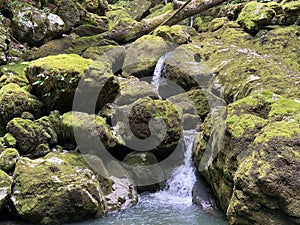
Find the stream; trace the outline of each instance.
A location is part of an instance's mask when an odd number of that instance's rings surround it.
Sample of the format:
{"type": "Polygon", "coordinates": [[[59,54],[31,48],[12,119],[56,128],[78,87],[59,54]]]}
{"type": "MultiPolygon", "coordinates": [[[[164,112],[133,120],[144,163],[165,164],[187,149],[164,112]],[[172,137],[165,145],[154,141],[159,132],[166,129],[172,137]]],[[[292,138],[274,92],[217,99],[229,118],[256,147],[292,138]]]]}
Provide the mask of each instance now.
{"type": "Polygon", "coordinates": [[[70,223],[73,225],[106,225],[110,224],[119,225],[200,225],[228,225],[228,223],[224,217],[216,217],[202,210],[198,207],[192,204],[192,187],[196,180],[195,171],[191,158],[192,152],[193,141],[197,131],[184,131],[185,155],[185,159],[184,164],[178,167],[174,172],[171,178],[167,182],[166,188],[164,190],[154,193],[140,195],[138,204],[132,208],[94,220],[90,220],[78,223],[70,223]]]}

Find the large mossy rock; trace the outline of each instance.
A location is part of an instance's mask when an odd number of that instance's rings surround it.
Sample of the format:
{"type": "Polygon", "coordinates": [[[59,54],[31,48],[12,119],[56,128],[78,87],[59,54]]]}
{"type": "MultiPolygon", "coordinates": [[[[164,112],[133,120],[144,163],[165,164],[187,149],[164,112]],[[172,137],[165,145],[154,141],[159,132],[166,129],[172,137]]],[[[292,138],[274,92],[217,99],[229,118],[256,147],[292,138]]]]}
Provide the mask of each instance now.
{"type": "MultiPolygon", "coordinates": [[[[49,224],[59,224],[97,216],[101,216],[110,211],[122,209],[136,203],[137,195],[131,183],[117,178],[106,179],[96,174],[88,165],[82,155],[73,153],[64,153],[52,152],[43,158],[32,160],[24,157],[19,160],[16,166],[15,175],[16,184],[13,190],[13,201],[19,215],[24,219],[34,223],[49,224]]],[[[97,166],[99,166],[105,170],[102,164],[97,166]]],[[[102,161],[97,160],[98,164],[102,161]]]]}
{"type": "Polygon", "coordinates": [[[253,33],[257,32],[263,27],[269,24],[272,20],[275,14],[275,11],[266,4],[253,1],[251,1],[245,5],[238,17],[237,20],[244,28],[247,32],[253,33]]]}
{"type": "Polygon", "coordinates": [[[11,194],[11,187],[13,183],[13,179],[3,171],[1,169],[0,172],[0,210],[2,210],[5,206],[9,199],[11,194]]]}
{"type": "Polygon", "coordinates": [[[191,44],[186,45],[182,45],[176,48],[174,51],[167,55],[163,72],[163,76],[172,82],[174,82],[182,90],[188,91],[194,88],[208,88],[210,82],[212,77],[211,69],[205,65],[202,61],[201,56],[198,52],[198,47],[191,44]]]}
{"type": "Polygon", "coordinates": [[[227,120],[224,116],[223,122],[226,122],[226,130],[219,135],[223,141],[218,144],[214,139],[222,127],[214,125],[211,112],[201,126],[202,130],[195,141],[194,158],[198,168],[210,183],[229,219],[230,224],[293,224],[299,223],[299,212],[295,206],[300,200],[295,196],[299,195],[299,174],[295,171],[299,170],[299,140],[299,50],[298,41],[299,26],[273,27],[273,29],[260,32],[255,36],[251,36],[242,30],[225,25],[214,32],[208,32],[192,39],[194,44],[198,46],[197,53],[201,60],[212,69],[213,76],[223,91],[224,99],[230,104],[227,108],[227,120]],[[205,151],[216,148],[215,158],[206,159],[205,151]],[[208,162],[207,167],[203,168],[202,162],[208,162]]]}
{"type": "Polygon", "coordinates": [[[41,10],[29,5],[24,4],[22,7],[14,7],[12,10],[13,15],[12,22],[12,30],[14,35],[19,41],[28,43],[35,46],[40,45],[52,39],[56,38],[62,34],[65,30],[65,24],[63,20],[57,15],[51,13],[47,14],[45,11],[41,10]]]}
{"type": "Polygon", "coordinates": [[[61,129],[59,132],[60,139],[65,143],[69,143],[75,145],[79,145],[79,148],[82,152],[101,155],[101,151],[107,151],[116,147],[117,145],[123,142],[115,136],[110,128],[102,117],[97,115],[90,115],[86,113],[72,111],[74,112],[68,112],[62,115],[61,121],[61,129]]]}
{"type": "Polygon", "coordinates": [[[74,157],[69,153],[56,157],[56,153],[52,153],[44,158],[33,160],[26,158],[20,158],[16,166],[15,175],[16,184],[13,190],[13,197],[14,204],[19,215],[24,219],[34,223],[49,224],[53,224],[64,223],[90,217],[97,215],[103,215],[105,211],[104,195],[101,190],[101,185],[94,173],[83,164],[80,156],[74,157]],[[76,161],[77,160],[77,165],[73,165],[69,162],[69,158],[76,161]]]}
{"type": "Polygon", "coordinates": [[[30,64],[26,71],[26,75],[29,81],[33,87],[33,92],[44,102],[47,107],[47,110],[58,109],[60,110],[64,108],[66,109],[62,111],[65,111],[71,109],[72,100],[79,81],[83,75],[86,70],[88,70],[93,61],[86,59],[74,54],[63,54],[55,56],[50,56],[33,61],[30,64]]]}
{"type": "MultiPolygon", "coordinates": [[[[30,66],[26,69],[26,75],[28,79],[33,86],[33,92],[45,103],[48,111],[55,109],[57,109],[63,112],[69,111],[72,109],[73,99],[76,91],[78,92],[77,96],[76,107],[80,107],[81,104],[85,104],[92,99],[99,97],[97,101],[93,107],[100,108],[108,102],[113,100],[116,95],[117,95],[119,87],[117,78],[112,73],[110,65],[104,62],[94,62],[90,59],[86,59],[74,54],[62,54],[55,56],[50,56],[36,60],[31,62],[30,66]],[[78,87],[79,82],[80,82],[80,86],[78,87]]],[[[83,109],[86,110],[93,110],[91,109],[83,109]]]]}
{"type": "MultiPolygon", "coordinates": [[[[122,111],[125,117],[127,117],[127,121],[119,121],[120,133],[125,141],[126,145],[134,146],[136,150],[151,150],[158,159],[160,161],[170,155],[177,146],[180,145],[180,141],[182,132],[181,117],[180,111],[176,106],[169,102],[162,100],[154,100],[148,97],[136,101],[129,106],[129,111],[122,111]]],[[[123,118],[120,116],[115,119],[123,118]]]]}
{"type": "Polygon", "coordinates": [[[40,117],[43,112],[43,103],[41,102],[34,96],[25,90],[21,88],[16,84],[12,83],[9,83],[1,88],[0,91],[0,116],[1,120],[0,125],[5,126],[7,122],[9,122],[12,118],[21,116],[22,113],[26,111],[31,113],[36,117],[40,117]]]}
{"type": "MultiPolygon", "coordinates": [[[[267,91],[257,92],[246,98],[241,99],[227,106],[227,114],[225,135],[222,144],[218,146],[218,152],[215,159],[207,170],[202,170],[202,172],[212,186],[220,201],[221,207],[226,213],[229,220],[230,224],[295,224],[299,223],[300,214],[299,207],[299,189],[300,147],[299,143],[300,131],[299,121],[300,109],[300,103],[294,100],[284,98],[267,91]]],[[[197,166],[201,168],[201,161],[204,153],[210,145],[208,141],[212,126],[211,122],[206,121],[203,126],[203,132],[198,137],[195,144],[194,155],[194,159],[197,166]]]]}
{"type": "Polygon", "coordinates": [[[47,154],[54,145],[57,144],[58,138],[56,131],[60,129],[57,126],[57,122],[59,121],[59,117],[53,113],[49,116],[45,116],[37,120],[31,121],[33,120],[20,118],[15,118],[7,124],[7,129],[13,136],[16,140],[16,144],[17,148],[21,150],[22,154],[32,157],[38,157],[47,154]]]}
{"type": "Polygon", "coordinates": [[[131,75],[135,76],[139,78],[141,77],[152,76],[154,71],[155,66],[159,58],[166,53],[171,51],[174,47],[172,44],[165,41],[161,37],[155,36],[145,35],[129,45],[126,51],[124,63],[122,70],[122,76],[127,77],[131,75]]]}

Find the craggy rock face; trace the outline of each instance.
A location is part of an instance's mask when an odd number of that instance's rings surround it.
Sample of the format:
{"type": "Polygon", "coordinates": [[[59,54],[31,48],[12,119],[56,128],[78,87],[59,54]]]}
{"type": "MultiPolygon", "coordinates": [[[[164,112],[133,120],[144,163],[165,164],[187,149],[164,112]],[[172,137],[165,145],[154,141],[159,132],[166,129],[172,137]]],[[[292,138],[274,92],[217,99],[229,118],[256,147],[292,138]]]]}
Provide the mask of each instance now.
{"type": "MultiPolygon", "coordinates": [[[[294,45],[297,41],[298,26],[279,28],[254,37],[249,37],[246,33],[230,28],[223,28],[214,32],[215,37],[218,36],[218,41],[210,38],[202,39],[202,43],[207,42],[199,53],[208,65],[214,65],[218,80],[223,84],[225,98],[228,102],[235,101],[227,106],[227,114],[225,135],[222,143],[219,147],[217,156],[207,170],[202,172],[213,187],[223,209],[227,214],[230,224],[294,224],[299,220],[300,214],[297,205],[299,201],[299,168],[300,164],[299,151],[299,137],[300,133],[299,120],[300,107],[299,100],[299,65],[295,54],[299,54],[299,49],[294,45]],[[284,35],[293,42],[282,42],[284,35]]],[[[195,142],[194,155],[194,161],[198,167],[207,146],[212,127],[208,116],[202,125],[202,131],[198,136],[195,142]]]]}

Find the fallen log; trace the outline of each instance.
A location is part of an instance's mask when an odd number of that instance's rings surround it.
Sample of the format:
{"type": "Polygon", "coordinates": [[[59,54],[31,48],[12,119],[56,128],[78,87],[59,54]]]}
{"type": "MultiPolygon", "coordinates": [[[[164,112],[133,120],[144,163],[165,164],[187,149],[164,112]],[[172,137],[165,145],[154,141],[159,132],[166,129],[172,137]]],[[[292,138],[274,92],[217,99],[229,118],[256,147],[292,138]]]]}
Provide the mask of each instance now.
{"type": "Polygon", "coordinates": [[[180,12],[175,9],[165,12],[165,13],[155,17],[141,20],[140,22],[135,23],[135,24],[124,29],[116,29],[102,33],[102,36],[107,39],[113,40],[119,43],[127,43],[133,41],[142,36],[150,33],[156,28],[162,24],[169,25],[173,25],[183,20],[201,12],[217,5],[224,2],[229,0],[192,0],[184,7],[180,7],[180,12]]]}

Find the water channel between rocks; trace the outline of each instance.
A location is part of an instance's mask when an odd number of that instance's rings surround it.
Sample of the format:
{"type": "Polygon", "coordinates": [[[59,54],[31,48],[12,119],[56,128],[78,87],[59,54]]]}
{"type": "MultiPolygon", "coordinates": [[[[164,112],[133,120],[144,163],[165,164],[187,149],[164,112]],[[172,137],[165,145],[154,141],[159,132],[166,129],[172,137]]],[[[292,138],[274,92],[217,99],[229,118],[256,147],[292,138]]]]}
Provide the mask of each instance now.
{"type": "Polygon", "coordinates": [[[186,150],[185,153],[185,159],[184,164],[178,167],[174,172],[172,177],[167,182],[166,188],[163,190],[155,193],[147,194],[142,194],[139,198],[139,203],[135,206],[131,208],[99,219],[86,221],[78,223],[72,223],[72,225],[104,225],[108,224],[121,225],[198,225],[228,225],[227,221],[222,217],[216,217],[202,210],[198,207],[192,204],[192,187],[196,180],[195,173],[191,157],[192,155],[192,148],[193,142],[196,132],[194,131],[184,131],[184,141],[186,150]]]}

